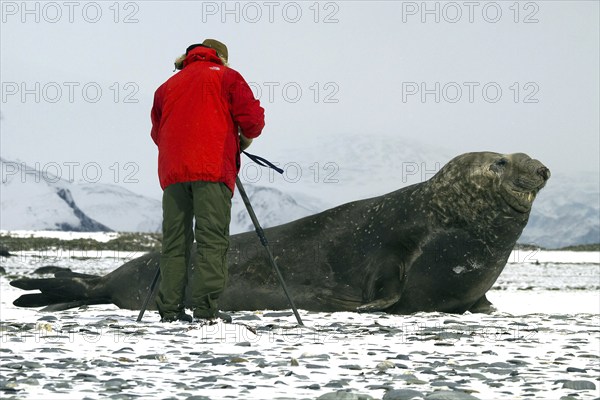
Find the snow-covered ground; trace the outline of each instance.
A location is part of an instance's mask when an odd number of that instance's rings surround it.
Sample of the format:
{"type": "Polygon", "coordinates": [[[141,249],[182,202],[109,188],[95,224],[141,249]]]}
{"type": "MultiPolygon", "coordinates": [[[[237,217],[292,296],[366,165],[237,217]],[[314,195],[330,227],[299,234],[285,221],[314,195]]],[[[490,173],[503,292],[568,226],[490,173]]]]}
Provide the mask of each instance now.
{"type": "MultiPolygon", "coordinates": [[[[0,259],[7,274],[0,277],[0,397],[21,399],[172,398],[176,399],[225,398],[264,399],[358,399],[360,394],[377,399],[568,399],[597,399],[600,392],[600,252],[515,251],[502,275],[487,295],[499,310],[491,315],[426,313],[403,316],[379,314],[300,312],[307,328],[297,328],[292,312],[234,312],[234,323],[205,326],[183,323],[161,324],[156,312],[147,312],[142,323],[136,323],[137,311],[121,310],[112,305],[91,306],[87,309],[49,313],[14,307],[11,302],[24,292],[8,285],[15,276],[29,276],[36,267],[52,264],[87,273],[104,274],[139,254],[114,252],[93,254],[20,252],[14,257],[0,259]]],[[[57,234],[60,238],[86,237],[106,241],[109,234],[57,234]]]]}

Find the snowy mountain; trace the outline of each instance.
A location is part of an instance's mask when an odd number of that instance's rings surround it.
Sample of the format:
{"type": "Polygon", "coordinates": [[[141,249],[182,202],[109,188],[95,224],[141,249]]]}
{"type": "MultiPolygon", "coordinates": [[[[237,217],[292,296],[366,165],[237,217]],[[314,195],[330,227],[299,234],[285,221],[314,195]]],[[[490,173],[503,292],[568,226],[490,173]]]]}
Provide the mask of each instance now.
{"type": "MultiPolygon", "coordinates": [[[[295,220],[347,202],[385,194],[409,185],[427,180],[455,155],[445,150],[419,144],[417,140],[394,137],[369,135],[365,136],[324,137],[319,145],[284,150],[278,154],[268,155],[269,159],[285,170],[283,176],[258,166],[244,157],[241,173],[242,180],[261,225],[266,228],[295,220]]],[[[158,232],[161,228],[162,213],[160,200],[138,195],[120,186],[108,184],[74,183],[41,175],[38,170],[14,171],[25,164],[2,160],[1,208],[0,230],[48,230],[158,232]]],[[[535,202],[528,226],[524,230],[520,243],[534,244],[549,248],[600,242],[600,195],[598,172],[568,176],[554,170],[552,177],[535,202]]],[[[254,229],[237,189],[233,201],[230,232],[234,234],[254,229]]]]}
{"type": "Polygon", "coordinates": [[[157,231],[161,221],[160,202],[136,194],[119,186],[107,184],[74,183],[32,168],[21,162],[11,161],[1,158],[2,177],[0,197],[1,211],[0,226],[1,230],[55,230],[91,232],[96,231],[157,231]]]}
{"type": "Polygon", "coordinates": [[[79,206],[91,217],[109,227],[112,231],[125,232],[159,232],[161,228],[162,218],[161,202],[155,199],[139,195],[118,185],[91,183],[77,183],[71,185],[71,191],[79,206]]]}
{"type": "MultiPolygon", "coordinates": [[[[284,193],[276,189],[258,186],[250,184],[244,184],[244,188],[247,192],[253,209],[262,227],[266,228],[295,220],[321,211],[327,208],[320,200],[299,194],[294,195],[284,193]]],[[[232,212],[230,230],[232,234],[249,231],[255,229],[240,195],[237,189],[232,201],[232,212]]]]}
{"type": "Polygon", "coordinates": [[[28,167],[22,163],[13,162],[0,158],[2,177],[0,197],[0,227],[7,230],[17,229],[58,230],[87,231],[110,231],[110,228],[87,215],[78,205],[70,189],[71,185],[67,182],[28,167]]]}
{"type": "MultiPolygon", "coordinates": [[[[310,144],[300,147],[290,148],[277,154],[269,154],[267,158],[286,171],[281,175],[262,169],[258,174],[260,179],[256,179],[257,167],[244,156],[241,176],[259,184],[276,188],[286,193],[290,192],[301,193],[326,201],[330,207],[352,201],[381,195],[430,178],[455,155],[444,149],[422,144],[418,140],[392,136],[368,134],[368,135],[324,136],[318,144],[310,144]]],[[[254,149],[250,148],[251,154],[254,149]]]]}
{"type": "MultiPolygon", "coordinates": [[[[3,172],[0,195],[0,230],[53,230],[89,232],[98,231],[143,232],[160,232],[162,220],[162,208],[161,201],[136,194],[118,185],[95,183],[76,183],[55,177],[29,167],[25,163],[11,161],[0,158],[1,166],[3,172]]],[[[301,194],[293,195],[284,193],[276,189],[246,183],[244,186],[251,200],[252,206],[264,228],[310,215],[327,208],[325,204],[318,200],[301,194]]],[[[244,205],[237,191],[232,203],[232,212],[231,233],[238,233],[254,229],[244,205]]]]}
{"type": "Polygon", "coordinates": [[[598,173],[588,173],[568,176],[557,174],[553,175],[546,186],[540,193],[534,204],[529,222],[520,239],[521,243],[535,244],[548,248],[556,248],[576,244],[587,244],[600,243],[600,177],[598,173]]]}

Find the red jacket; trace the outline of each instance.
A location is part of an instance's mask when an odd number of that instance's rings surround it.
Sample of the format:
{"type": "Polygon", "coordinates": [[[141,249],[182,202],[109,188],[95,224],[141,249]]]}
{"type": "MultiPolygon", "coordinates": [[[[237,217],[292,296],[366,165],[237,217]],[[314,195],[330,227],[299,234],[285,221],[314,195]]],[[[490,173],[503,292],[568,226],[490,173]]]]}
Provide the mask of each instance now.
{"type": "Polygon", "coordinates": [[[240,167],[240,150],[238,127],[247,138],[255,138],[260,134],[264,126],[264,110],[241,75],[236,71],[223,65],[215,50],[204,47],[198,47],[191,50],[184,61],[182,70],[170,78],[156,90],[151,115],[152,125],[151,136],[158,147],[158,171],[160,183],[163,190],[171,184],[199,180],[203,181],[224,182],[233,192],[236,178],[240,167]]]}

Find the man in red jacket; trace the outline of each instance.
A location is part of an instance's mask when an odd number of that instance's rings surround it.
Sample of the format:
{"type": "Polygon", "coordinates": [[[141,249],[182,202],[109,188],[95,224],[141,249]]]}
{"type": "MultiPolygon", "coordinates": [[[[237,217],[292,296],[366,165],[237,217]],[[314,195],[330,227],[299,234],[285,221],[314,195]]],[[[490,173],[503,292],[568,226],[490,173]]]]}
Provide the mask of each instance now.
{"type": "Polygon", "coordinates": [[[184,300],[186,285],[194,318],[207,319],[227,316],[218,311],[218,299],[227,284],[227,265],[226,256],[229,246],[229,231],[231,200],[240,166],[240,151],[262,132],[264,125],[264,110],[241,75],[227,66],[228,52],[224,43],[209,38],[201,44],[191,45],[175,64],[179,71],[156,90],[151,114],[152,124],[151,136],[158,147],[158,174],[163,193],[163,239],[160,263],[161,281],[156,303],[163,322],[180,320],[192,322],[192,317],[184,312],[184,300]],[[192,252],[194,236],[197,243],[195,258],[192,252]]]}

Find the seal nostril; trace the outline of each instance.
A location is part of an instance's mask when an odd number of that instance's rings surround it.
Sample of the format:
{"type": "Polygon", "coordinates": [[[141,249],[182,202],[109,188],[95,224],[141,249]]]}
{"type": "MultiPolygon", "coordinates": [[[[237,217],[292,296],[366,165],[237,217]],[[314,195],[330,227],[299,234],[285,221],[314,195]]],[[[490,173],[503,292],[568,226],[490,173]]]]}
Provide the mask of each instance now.
{"type": "Polygon", "coordinates": [[[540,167],[537,171],[537,172],[544,180],[548,180],[550,176],[550,171],[548,168],[544,167],[540,167]]]}

